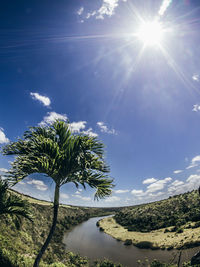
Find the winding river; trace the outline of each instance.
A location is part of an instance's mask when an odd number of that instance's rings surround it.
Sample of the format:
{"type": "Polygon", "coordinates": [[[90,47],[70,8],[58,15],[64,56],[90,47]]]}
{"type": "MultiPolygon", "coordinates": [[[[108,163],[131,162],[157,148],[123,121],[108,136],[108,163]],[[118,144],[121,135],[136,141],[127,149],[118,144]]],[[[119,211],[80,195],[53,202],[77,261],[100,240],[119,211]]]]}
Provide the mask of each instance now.
{"type": "MultiPolygon", "coordinates": [[[[111,260],[116,263],[119,262],[124,266],[131,267],[138,266],[137,261],[140,260],[144,261],[147,257],[151,262],[154,258],[164,262],[171,262],[176,263],[178,260],[178,256],[181,251],[175,250],[168,251],[166,250],[161,250],[139,249],[133,245],[129,246],[124,246],[123,242],[118,241],[103,232],[99,231],[99,229],[96,225],[96,222],[105,217],[95,217],[97,218],[92,218],[87,221],[80,224],[64,235],[63,242],[66,246],[66,250],[78,253],[82,256],[86,256],[93,260],[98,259],[102,259],[106,258],[111,260]]],[[[189,260],[200,248],[195,248],[182,251],[181,261],[189,260]]]]}

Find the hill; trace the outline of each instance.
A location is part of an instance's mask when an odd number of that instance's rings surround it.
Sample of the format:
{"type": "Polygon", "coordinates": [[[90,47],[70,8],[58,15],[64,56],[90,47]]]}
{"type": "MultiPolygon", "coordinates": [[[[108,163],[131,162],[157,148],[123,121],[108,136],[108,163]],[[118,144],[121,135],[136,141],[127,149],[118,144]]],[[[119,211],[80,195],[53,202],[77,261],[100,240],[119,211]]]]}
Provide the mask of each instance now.
{"type": "Polygon", "coordinates": [[[132,244],[140,248],[163,249],[167,248],[168,249],[176,248],[180,249],[189,248],[197,246],[200,246],[200,197],[197,191],[190,192],[171,197],[165,200],[155,202],[136,206],[128,207],[125,208],[116,213],[114,217],[100,220],[98,224],[105,232],[118,240],[124,241],[128,245],[132,244]]]}
{"type": "MultiPolygon", "coordinates": [[[[30,203],[31,209],[34,216],[33,223],[23,217],[19,220],[7,215],[0,216],[0,266],[20,267],[23,266],[27,267],[33,265],[33,261],[47,236],[51,225],[52,215],[52,203],[47,201],[40,200],[24,195],[20,194],[16,191],[10,190],[10,194],[16,194],[30,203]]],[[[98,208],[78,207],[65,205],[61,205],[59,209],[58,223],[57,224],[54,236],[43,258],[43,262],[40,266],[48,266],[53,263],[60,262],[66,265],[52,265],[55,266],[88,266],[88,260],[80,257],[71,253],[66,254],[64,246],[62,243],[63,234],[73,226],[78,224],[90,218],[90,217],[101,216],[113,213],[117,209],[113,208],[98,208]]]]}
{"type": "Polygon", "coordinates": [[[118,212],[114,217],[117,223],[118,223],[126,228],[130,231],[134,231],[147,232],[167,227],[174,226],[178,228],[184,225],[188,222],[196,222],[200,221],[200,197],[197,191],[190,192],[170,197],[168,199],[151,203],[133,207],[128,207],[118,212]]]}

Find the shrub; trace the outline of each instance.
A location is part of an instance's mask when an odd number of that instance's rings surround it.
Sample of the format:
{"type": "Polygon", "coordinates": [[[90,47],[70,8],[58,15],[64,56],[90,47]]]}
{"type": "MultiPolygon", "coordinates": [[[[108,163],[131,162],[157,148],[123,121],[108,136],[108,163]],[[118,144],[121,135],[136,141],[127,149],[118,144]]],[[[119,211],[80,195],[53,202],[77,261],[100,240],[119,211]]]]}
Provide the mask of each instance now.
{"type": "Polygon", "coordinates": [[[148,241],[142,241],[134,245],[137,247],[143,249],[150,249],[148,248],[152,249],[153,247],[153,243],[148,241]]]}
{"type": "Polygon", "coordinates": [[[124,245],[128,246],[131,245],[132,245],[132,240],[130,239],[126,239],[124,243],[124,245]]]}
{"type": "Polygon", "coordinates": [[[176,232],[177,233],[183,233],[184,229],[183,231],[183,227],[182,229],[181,227],[177,229],[176,232]]]}

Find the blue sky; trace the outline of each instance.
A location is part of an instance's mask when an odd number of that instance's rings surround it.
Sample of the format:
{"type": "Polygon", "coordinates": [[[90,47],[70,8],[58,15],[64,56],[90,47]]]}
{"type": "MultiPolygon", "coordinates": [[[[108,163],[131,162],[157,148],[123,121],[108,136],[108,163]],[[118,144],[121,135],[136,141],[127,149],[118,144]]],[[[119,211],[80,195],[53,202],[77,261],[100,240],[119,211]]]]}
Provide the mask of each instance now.
{"type": "MultiPolygon", "coordinates": [[[[199,33],[200,21],[200,2],[193,0],[146,0],[142,1],[126,0],[89,0],[29,1],[5,1],[0,3],[1,36],[0,63],[1,86],[0,95],[0,146],[23,135],[28,126],[49,123],[58,118],[65,120],[70,119],[72,131],[98,136],[106,145],[106,159],[111,169],[110,176],[114,177],[116,186],[111,197],[97,202],[93,201],[94,190],[78,190],[71,184],[62,186],[61,202],[77,205],[96,206],[121,206],[153,201],[197,188],[200,184],[200,97],[199,93],[200,81],[200,37],[199,33]],[[155,22],[162,26],[161,36],[148,30],[141,36],[141,25],[155,22]],[[146,38],[147,32],[151,42],[146,38]]],[[[51,180],[34,174],[15,186],[16,190],[39,198],[52,200],[54,186],[51,180]]],[[[9,162],[14,159],[0,155],[0,169],[3,176],[5,170],[10,168],[9,162]]]]}

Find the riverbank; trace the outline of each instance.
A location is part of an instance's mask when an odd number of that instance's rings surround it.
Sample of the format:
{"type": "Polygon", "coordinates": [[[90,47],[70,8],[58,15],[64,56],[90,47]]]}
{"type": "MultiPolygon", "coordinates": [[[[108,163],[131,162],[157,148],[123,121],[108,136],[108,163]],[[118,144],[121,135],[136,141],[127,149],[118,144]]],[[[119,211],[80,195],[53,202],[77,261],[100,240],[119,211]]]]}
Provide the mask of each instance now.
{"type": "MultiPolygon", "coordinates": [[[[142,248],[142,245],[154,249],[170,249],[174,248],[178,249],[187,248],[198,246],[200,246],[200,226],[194,229],[188,228],[190,229],[184,229],[183,233],[170,232],[166,232],[166,228],[164,228],[146,233],[144,233],[133,231],[129,231],[122,226],[117,223],[113,217],[111,218],[105,218],[99,221],[99,227],[107,234],[120,241],[126,242],[142,248]]],[[[169,227],[167,229],[169,230],[173,227],[169,227]]]]}
{"type": "MultiPolygon", "coordinates": [[[[51,226],[52,216],[52,208],[53,204],[50,202],[39,200],[23,195],[11,190],[10,194],[16,194],[20,197],[28,201],[33,215],[33,223],[24,218],[17,220],[13,217],[5,215],[1,215],[0,222],[0,266],[24,266],[28,267],[33,265],[33,262],[37,254],[44,242],[49,232],[51,226]],[[14,265],[9,265],[4,263],[5,260],[12,263],[14,265]]],[[[66,266],[72,266],[70,260],[78,262],[82,261],[85,262],[85,259],[80,259],[77,255],[67,254],[65,252],[65,246],[62,242],[64,234],[75,226],[87,220],[92,217],[113,213],[113,209],[79,207],[64,205],[60,205],[59,210],[57,223],[55,232],[46,252],[43,257],[43,261],[41,266],[49,265],[56,262],[61,262],[66,264],[66,266]]]]}

